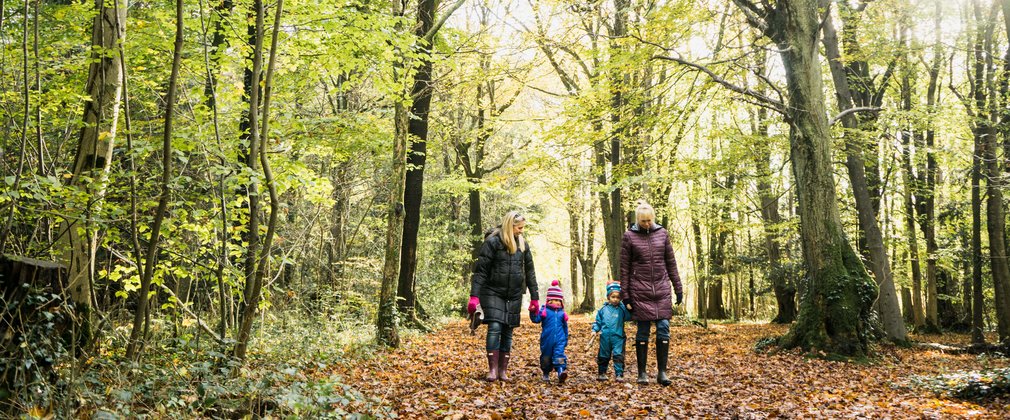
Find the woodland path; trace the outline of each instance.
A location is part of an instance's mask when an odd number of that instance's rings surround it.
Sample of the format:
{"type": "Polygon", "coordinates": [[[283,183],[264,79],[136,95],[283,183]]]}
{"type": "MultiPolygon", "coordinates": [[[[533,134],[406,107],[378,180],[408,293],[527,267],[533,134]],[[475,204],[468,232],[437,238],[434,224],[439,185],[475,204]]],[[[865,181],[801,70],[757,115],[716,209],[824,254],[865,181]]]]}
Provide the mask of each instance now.
{"type": "MultiPolygon", "coordinates": [[[[471,337],[462,320],[406,342],[401,348],[351,365],[338,365],[332,373],[340,376],[344,382],[377,402],[359,408],[381,417],[395,413],[401,418],[911,418],[1010,418],[1008,400],[987,402],[983,405],[938,396],[927,390],[908,386],[911,375],[928,375],[1009,365],[1006,360],[984,359],[969,355],[954,355],[918,348],[879,347],[879,359],[869,364],[835,362],[808,358],[796,353],[760,354],[751,350],[759,338],[785,333],[787,327],[767,324],[711,324],[708,329],[692,325],[671,325],[670,373],[673,385],[596,382],[596,349],[585,349],[592,319],[586,314],[571,317],[568,355],[571,376],[565,385],[543,384],[539,379],[537,338],[540,328],[525,319],[515,332],[509,383],[487,383],[482,379],[486,371],[483,343],[483,326],[471,337]],[[373,411],[377,404],[389,407],[391,411],[373,411]]],[[[635,354],[630,339],[635,328],[629,325],[629,344],[627,350],[628,380],[635,377],[635,354]]],[[[654,349],[650,343],[649,374],[653,381],[655,373],[654,349]]],[[[948,334],[942,338],[951,344],[962,337],[948,334]]],[[[930,336],[919,340],[936,341],[941,336],[930,336]]]]}

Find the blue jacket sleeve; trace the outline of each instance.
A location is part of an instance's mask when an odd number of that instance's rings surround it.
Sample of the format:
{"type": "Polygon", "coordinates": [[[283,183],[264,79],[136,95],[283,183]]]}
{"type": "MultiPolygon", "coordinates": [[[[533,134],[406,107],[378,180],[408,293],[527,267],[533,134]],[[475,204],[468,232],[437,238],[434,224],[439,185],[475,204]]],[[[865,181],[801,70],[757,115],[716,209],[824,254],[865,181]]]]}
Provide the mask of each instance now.
{"type": "Polygon", "coordinates": [[[540,308],[535,311],[533,311],[529,312],[529,315],[531,322],[536,323],[540,323],[544,319],[541,315],[544,309],[544,306],[541,306],[540,308]]]}
{"type": "Polygon", "coordinates": [[[562,318],[563,335],[560,340],[561,344],[562,349],[563,348],[567,347],[567,345],[569,334],[568,322],[564,319],[564,315],[562,318]]]}

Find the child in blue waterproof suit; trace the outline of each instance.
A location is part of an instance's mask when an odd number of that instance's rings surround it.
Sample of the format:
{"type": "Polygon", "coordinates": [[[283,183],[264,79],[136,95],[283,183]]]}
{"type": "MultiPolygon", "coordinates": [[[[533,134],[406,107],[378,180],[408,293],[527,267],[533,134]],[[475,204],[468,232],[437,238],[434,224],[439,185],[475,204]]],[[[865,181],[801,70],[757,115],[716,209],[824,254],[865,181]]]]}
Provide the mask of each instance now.
{"type": "Polygon", "coordinates": [[[567,359],[565,352],[569,336],[568,323],[568,315],[564,312],[563,301],[563,293],[558,280],[554,280],[547,292],[547,304],[536,310],[530,310],[530,318],[533,323],[539,323],[543,326],[540,338],[540,365],[543,375],[543,380],[549,383],[551,370],[557,371],[559,384],[563,384],[567,378],[567,359]]]}
{"type": "Polygon", "coordinates": [[[598,310],[595,321],[592,325],[593,334],[600,334],[599,343],[599,350],[597,359],[598,365],[598,380],[602,381],[606,380],[606,373],[609,362],[613,360],[616,381],[623,382],[624,366],[624,354],[626,339],[624,328],[624,323],[631,320],[632,315],[621,302],[620,295],[620,282],[611,282],[606,286],[607,296],[607,302],[598,310]]]}

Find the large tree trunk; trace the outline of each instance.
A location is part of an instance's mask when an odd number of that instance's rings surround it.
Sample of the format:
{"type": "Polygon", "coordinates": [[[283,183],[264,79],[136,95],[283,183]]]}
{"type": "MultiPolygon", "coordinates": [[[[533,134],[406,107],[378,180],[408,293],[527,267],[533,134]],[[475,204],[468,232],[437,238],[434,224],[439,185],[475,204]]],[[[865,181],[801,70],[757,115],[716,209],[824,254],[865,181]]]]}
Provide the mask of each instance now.
{"type": "Polygon", "coordinates": [[[62,228],[60,238],[66,238],[66,256],[68,271],[68,286],[71,298],[76,306],[77,348],[89,345],[92,338],[92,307],[93,279],[95,271],[95,251],[97,247],[97,232],[93,230],[88,218],[99,210],[106,191],[116,138],[122,87],[122,62],[116,54],[106,54],[116,50],[125,37],[126,1],[118,0],[108,6],[104,0],[95,0],[97,13],[93,20],[92,37],[92,50],[86,89],[89,100],[84,103],[83,124],[69,182],[70,186],[81,188],[90,198],[91,205],[81,214],[73,215],[70,223],[62,228]]]}
{"type": "Polygon", "coordinates": [[[432,63],[429,55],[432,48],[430,41],[425,41],[425,36],[434,26],[435,0],[419,0],[417,7],[417,23],[414,34],[421,40],[418,45],[421,56],[411,91],[412,102],[408,127],[408,140],[410,147],[407,157],[407,168],[404,191],[404,223],[402,235],[400,265],[397,292],[397,302],[399,310],[405,317],[413,318],[416,303],[415,280],[415,273],[417,261],[417,246],[424,176],[423,175],[426,161],[429,118],[432,90],[432,63]]]}
{"type": "MultiPolygon", "coordinates": [[[[609,153],[611,170],[609,205],[604,210],[604,223],[610,227],[605,233],[612,278],[620,279],[619,255],[621,239],[625,228],[621,189],[617,182],[622,172],[621,167],[621,149],[627,130],[622,125],[622,117],[625,105],[624,91],[630,83],[628,74],[619,69],[613,71],[610,76],[612,89],[611,104],[611,124],[610,149],[609,153]]],[[[614,5],[615,9],[611,47],[611,59],[621,57],[624,53],[619,44],[620,40],[627,35],[627,22],[630,5],[630,0],[615,0],[614,5]]]]}
{"type": "MultiPolygon", "coordinates": [[[[830,143],[817,45],[820,18],[815,0],[783,0],[775,3],[774,9],[766,10],[762,28],[777,45],[785,68],[789,101],[786,120],[790,123],[790,140],[791,160],[799,202],[801,244],[809,278],[797,321],[780,343],[787,348],[796,347],[860,357],[868,352],[870,327],[868,319],[878,289],[866,272],[860,260],[844,236],[838,209],[832,169],[830,143]]],[[[733,0],[743,7],[750,7],[741,0],[733,0]]]]}
{"type": "MultiPolygon", "coordinates": [[[[877,304],[885,332],[892,341],[903,342],[907,340],[907,332],[902,319],[888,259],[881,232],[873,206],[865,173],[865,165],[860,140],[851,138],[858,130],[859,124],[854,114],[848,113],[842,119],[843,126],[847,129],[845,137],[846,165],[856,204],[859,225],[864,234],[870,269],[873,273],[879,289],[877,304]]],[[[823,31],[824,35],[823,42],[833,78],[839,111],[845,112],[853,108],[852,96],[838,46],[838,39],[832,20],[829,18],[824,20],[823,31]]]]}

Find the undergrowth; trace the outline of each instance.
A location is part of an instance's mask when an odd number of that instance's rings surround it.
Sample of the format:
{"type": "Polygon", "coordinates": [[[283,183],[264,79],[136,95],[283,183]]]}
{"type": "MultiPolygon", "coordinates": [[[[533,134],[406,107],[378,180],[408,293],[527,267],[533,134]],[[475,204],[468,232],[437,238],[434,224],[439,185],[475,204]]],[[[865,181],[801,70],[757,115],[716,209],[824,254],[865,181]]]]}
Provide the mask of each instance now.
{"type": "MultiPolygon", "coordinates": [[[[371,357],[378,352],[372,346],[374,327],[361,322],[324,316],[312,317],[299,312],[263,316],[246,361],[242,363],[228,355],[226,350],[206,336],[184,335],[169,337],[165,325],[154,325],[164,337],[149,344],[140,363],[126,360],[120,350],[61,367],[61,376],[68,397],[48,407],[32,407],[28,411],[31,415],[42,417],[51,414],[58,418],[257,418],[268,417],[319,418],[346,418],[367,417],[356,413],[366,413],[395,416],[391,409],[367,397],[344,383],[341,377],[331,374],[330,365],[371,357]]],[[[101,347],[105,349],[125,349],[125,335],[113,335],[101,347]]]]}
{"type": "Polygon", "coordinates": [[[1010,368],[999,368],[979,371],[961,372],[931,376],[912,376],[909,381],[911,385],[929,389],[938,395],[973,401],[983,401],[998,397],[1003,397],[1010,394],[1010,368]]]}

